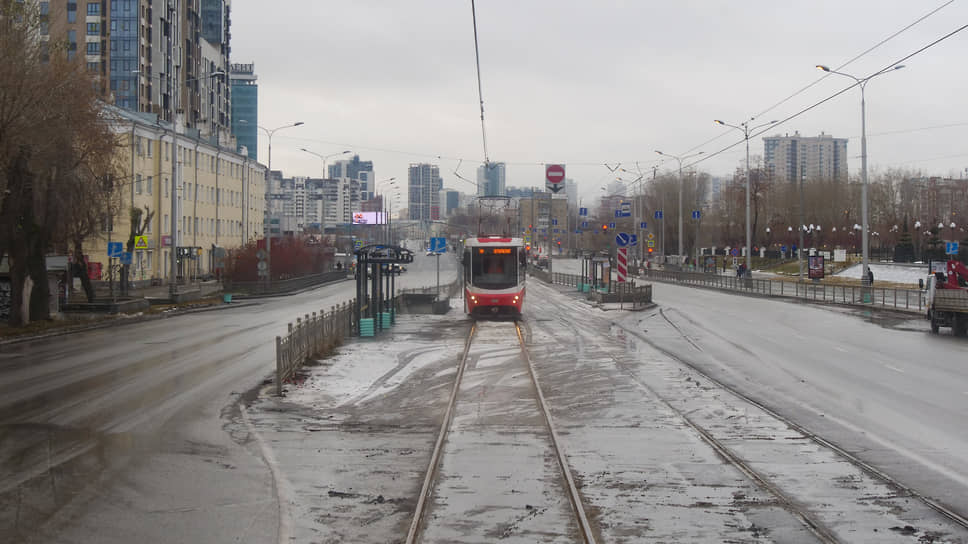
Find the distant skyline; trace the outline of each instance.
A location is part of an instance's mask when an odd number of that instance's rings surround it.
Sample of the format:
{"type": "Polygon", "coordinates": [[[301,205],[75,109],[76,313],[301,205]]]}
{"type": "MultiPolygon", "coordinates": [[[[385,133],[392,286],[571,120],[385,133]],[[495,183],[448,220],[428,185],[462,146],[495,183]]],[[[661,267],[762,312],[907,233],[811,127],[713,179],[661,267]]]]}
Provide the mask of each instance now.
{"type": "MultiPolygon", "coordinates": [[[[543,163],[565,163],[582,199],[596,198],[615,176],[603,164],[648,172],[661,161],[655,150],[680,155],[704,151],[694,166],[714,176],[729,177],[745,157],[742,132],[714,124],[714,118],[737,125],[755,115],[754,124],[787,118],[850,86],[853,80],[817,71],[817,63],[837,68],[888,38],[884,43],[839,70],[861,77],[886,67],[951,32],[968,20],[968,5],[959,2],[855,1],[822,0],[805,5],[754,0],[742,3],[706,0],[654,3],[489,0],[476,3],[489,159],[507,164],[507,187],[543,186],[543,163]],[[939,7],[938,11],[889,40],[892,35],[939,7]]],[[[285,0],[268,9],[265,2],[237,0],[232,3],[232,62],[255,63],[259,80],[259,122],[268,129],[302,120],[306,125],[278,132],[273,138],[273,167],[290,176],[313,176],[319,169],[318,159],[298,149],[304,147],[324,155],[349,149],[375,164],[378,192],[384,179],[405,180],[409,163],[437,163],[446,188],[474,194],[477,168],[483,161],[470,1],[411,0],[402,4],[363,0],[285,0]]],[[[866,89],[869,163],[872,172],[901,167],[930,175],[962,177],[968,164],[968,79],[962,69],[968,31],[963,31],[902,62],[906,68],[873,79],[866,89]]],[[[860,170],[860,90],[854,88],[750,140],[751,155],[763,155],[763,136],[795,133],[848,138],[848,169],[853,178],[860,170]]],[[[660,172],[677,169],[675,160],[660,163],[660,172]]],[[[265,136],[260,134],[259,157],[267,156],[265,136]]]]}

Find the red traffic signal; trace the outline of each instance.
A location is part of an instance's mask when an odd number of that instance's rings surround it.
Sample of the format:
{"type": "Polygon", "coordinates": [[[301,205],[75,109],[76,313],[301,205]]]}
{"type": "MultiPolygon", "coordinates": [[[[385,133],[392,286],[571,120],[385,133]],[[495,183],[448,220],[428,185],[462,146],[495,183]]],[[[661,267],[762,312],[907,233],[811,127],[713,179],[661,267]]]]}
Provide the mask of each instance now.
{"type": "Polygon", "coordinates": [[[655,248],[649,247],[648,249],[648,253],[653,253],[654,249],[655,248]]]}
{"type": "Polygon", "coordinates": [[[607,224],[603,224],[602,226],[602,230],[603,232],[607,232],[608,228],[608,226],[607,224]]]}

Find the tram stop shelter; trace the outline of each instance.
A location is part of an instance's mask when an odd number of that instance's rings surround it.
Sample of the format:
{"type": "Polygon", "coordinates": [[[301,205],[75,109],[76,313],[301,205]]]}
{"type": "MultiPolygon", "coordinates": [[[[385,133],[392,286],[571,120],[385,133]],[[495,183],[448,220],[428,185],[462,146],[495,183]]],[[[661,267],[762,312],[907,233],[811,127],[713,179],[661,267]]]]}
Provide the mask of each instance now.
{"type": "Polygon", "coordinates": [[[604,253],[597,253],[588,251],[582,254],[582,275],[583,281],[578,286],[579,291],[587,293],[593,290],[609,289],[611,285],[610,278],[610,257],[604,253]]]}
{"type": "Polygon", "coordinates": [[[358,325],[359,336],[373,336],[377,332],[388,328],[396,321],[395,301],[395,266],[413,262],[413,253],[409,250],[398,246],[378,244],[363,246],[354,252],[357,258],[356,277],[356,302],[355,315],[358,325]]]}

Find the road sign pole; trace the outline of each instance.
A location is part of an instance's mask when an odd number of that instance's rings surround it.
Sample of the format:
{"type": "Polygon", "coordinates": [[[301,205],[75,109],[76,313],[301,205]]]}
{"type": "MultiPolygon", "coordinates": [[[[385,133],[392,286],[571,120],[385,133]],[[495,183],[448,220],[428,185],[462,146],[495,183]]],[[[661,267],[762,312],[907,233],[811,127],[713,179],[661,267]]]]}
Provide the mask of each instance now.
{"type": "Polygon", "coordinates": [[[437,285],[436,289],[437,293],[436,298],[439,302],[440,296],[440,269],[439,260],[441,255],[438,251],[436,254],[436,281],[437,285]]]}

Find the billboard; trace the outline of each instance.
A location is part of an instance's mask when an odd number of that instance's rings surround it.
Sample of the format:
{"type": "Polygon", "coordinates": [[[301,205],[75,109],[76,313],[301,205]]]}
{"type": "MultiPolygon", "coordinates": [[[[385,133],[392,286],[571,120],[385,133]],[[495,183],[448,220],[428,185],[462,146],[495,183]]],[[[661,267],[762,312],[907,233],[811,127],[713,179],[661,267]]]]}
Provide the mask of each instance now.
{"type": "Polygon", "coordinates": [[[352,220],[353,224],[378,225],[386,224],[386,220],[384,212],[354,212],[352,220]]]}
{"type": "Polygon", "coordinates": [[[818,255],[808,257],[808,279],[824,279],[824,256],[818,255]]]}

